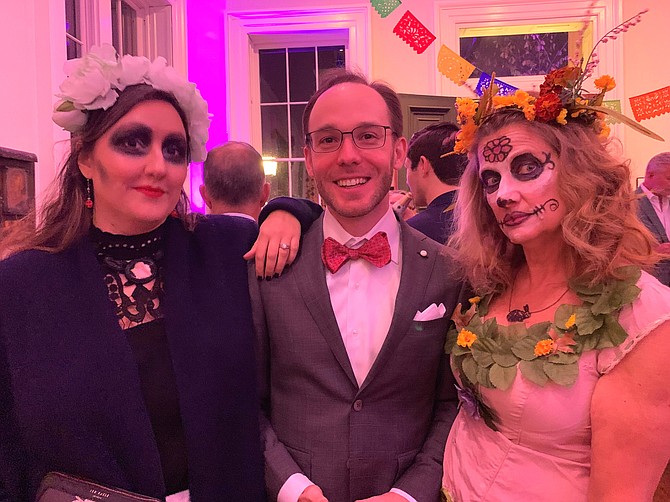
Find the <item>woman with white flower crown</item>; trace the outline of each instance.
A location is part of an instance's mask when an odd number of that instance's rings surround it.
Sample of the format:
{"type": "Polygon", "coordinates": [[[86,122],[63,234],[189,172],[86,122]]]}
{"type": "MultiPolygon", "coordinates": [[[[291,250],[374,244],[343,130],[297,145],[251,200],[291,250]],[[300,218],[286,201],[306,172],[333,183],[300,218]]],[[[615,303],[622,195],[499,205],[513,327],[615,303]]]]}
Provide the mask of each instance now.
{"type": "Polygon", "coordinates": [[[511,96],[496,96],[493,84],[477,105],[467,97],[456,100],[462,128],[455,149],[469,152],[469,162],[461,182],[456,211],[456,231],[450,241],[463,275],[477,292],[452,318],[455,323],[446,340],[453,370],[459,385],[460,410],[449,433],[444,456],[443,492],[448,501],[650,501],[670,456],[670,364],[670,290],[645,271],[656,261],[651,235],[637,219],[628,163],[615,158],[607,149],[608,127],[604,120],[607,113],[651,136],[658,137],[622,115],[601,107],[604,94],[615,86],[612,77],[604,76],[594,80],[595,93],[583,91],[588,73],[578,66],[566,66],[548,74],[537,99],[520,90],[511,96]]]}
{"type": "Polygon", "coordinates": [[[257,231],[254,224],[236,217],[195,218],[186,214],[186,200],[182,190],[189,160],[204,161],[209,121],[206,104],[197,89],[160,58],[152,62],[142,57],[117,57],[112,46],[95,47],[85,57],[68,62],[53,120],[72,133],[71,152],[42,211],[37,228],[20,227],[2,241],[0,272],[0,501],[33,501],[41,481],[51,470],[80,479],[161,499],[202,501],[265,500],[258,422],[252,328],[244,254],[253,244],[257,231]]]}

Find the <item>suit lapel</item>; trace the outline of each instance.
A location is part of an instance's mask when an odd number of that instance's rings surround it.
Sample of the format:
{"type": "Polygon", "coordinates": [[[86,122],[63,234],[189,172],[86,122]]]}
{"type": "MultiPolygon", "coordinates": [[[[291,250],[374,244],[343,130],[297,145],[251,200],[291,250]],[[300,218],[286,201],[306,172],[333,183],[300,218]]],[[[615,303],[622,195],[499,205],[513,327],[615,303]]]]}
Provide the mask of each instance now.
{"type": "Polygon", "coordinates": [[[348,377],[354,385],[358,386],[333,310],[326,281],[326,271],[321,258],[321,249],[323,242],[323,214],[310,228],[303,238],[301,254],[296,264],[294,277],[305,305],[329,346],[334,356],[348,377]]]}
{"type": "Polygon", "coordinates": [[[639,201],[640,207],[652,226],[653,226],[653,230],[652,230],[661,243],[668,242],[667,234],[651,203],[644,193],[642,198],[639,201]]]}
{"type": "Polygon", "coordinates": [[[375,376],[386,364],[388,360],[409,329],[418,308],[424,308],[428,305],[420,305],[425,295],[426,286],[430,278],[437,256],[436,252],[427,253],[425,257],[421,255],[422,243],[428,238],[417,232],[413,232],[405,222],[401,221],[401,232],[402,264],[401,277],[395,304],[393,317],[389,331],[380,351],[370,371],[361,386],[361,391],[372,381],[375,376]]]}

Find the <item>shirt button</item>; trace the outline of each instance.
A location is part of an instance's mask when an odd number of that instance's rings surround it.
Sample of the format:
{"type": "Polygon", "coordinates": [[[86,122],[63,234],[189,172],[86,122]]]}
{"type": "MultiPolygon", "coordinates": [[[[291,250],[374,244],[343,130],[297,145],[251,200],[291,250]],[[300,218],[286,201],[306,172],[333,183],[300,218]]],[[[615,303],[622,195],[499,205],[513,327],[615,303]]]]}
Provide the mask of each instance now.
{"type": "Polygon", "coordinates": [[[357,290],[359,289],[360,285],[360,283],[356,282],[354,285],[354,289],[357,290]]]}
{"type": "Polygon", "coordinates": [[[353,405],[354,412],[355,411],[361,411],[363,406],[363,404],[362,400],[356,400],[353,405]]]}
{"type": "Polygon", "coordinates": [[[352,329],[352,334],[354,335],[358,335],[358,331],[359,330],[355,329],[353,331],[352,329]]]}

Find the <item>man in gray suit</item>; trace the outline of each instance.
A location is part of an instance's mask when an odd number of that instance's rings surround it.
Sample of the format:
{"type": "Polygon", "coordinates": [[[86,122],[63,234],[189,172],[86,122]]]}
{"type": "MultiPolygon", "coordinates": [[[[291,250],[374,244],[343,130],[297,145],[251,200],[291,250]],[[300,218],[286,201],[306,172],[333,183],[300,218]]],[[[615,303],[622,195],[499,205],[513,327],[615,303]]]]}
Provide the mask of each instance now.
{"type": "MultiPolygon", "coordinates": [[[[670,242],[668,234],[670,227],[670,152],[664,152],[653,157],[648,163],[644,181],[635,192],[642,195],[638,202],[638,217],[653,234],[659,242],[658,252],[670,255],[670,242]]],[[[658,263],[653,274],[664,284],[670,286],[670,260],[666,259],[658,263]]]]}
{"type": "Polygon", "coordinates": [[[439,498],[445,441],[456,411],[456,389],[443,348],[448,325],[460,288],[448,277],[451,265],[438,244],[397,219],[387,201],[393,170],[402,167],[407,147],[402,134],[402,114],[397,95],[388,86],[349,72],[340,72],[323,84],[307,105],[302,121],[306,136],[306,167],[328,208],[304,235],[299,258],[280,278],[259,282],[252,271],[251,292],[259,349],[260,381],[263,410],[261,418],[266,468],[266,484],[271,500],[309,502],[396,501],[436,502],[439,498]]]}

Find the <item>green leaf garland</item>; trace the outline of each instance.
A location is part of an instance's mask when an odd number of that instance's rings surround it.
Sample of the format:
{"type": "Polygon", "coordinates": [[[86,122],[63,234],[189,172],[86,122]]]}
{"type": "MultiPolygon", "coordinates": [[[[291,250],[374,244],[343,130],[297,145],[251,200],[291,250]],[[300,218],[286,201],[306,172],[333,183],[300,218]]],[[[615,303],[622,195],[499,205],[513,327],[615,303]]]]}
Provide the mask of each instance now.
{"type": "Polygon", "coordinates": [[[572,386],[578,377],[580,355],[587,351],[617,346],[625,341],[627,334],[617,320],[619,309],[636,299],[640,291],[636,284],[640,276],[640,268],[630,266],[617,269],[617,275],[622,278],[593,286],[583,283],[571,282],[570,287],[582,301],[582,305],[560,305],[556,311],[553,322],[540,322],[527,327],[522,323],[514,323],[508,326],[498,325],[495,319],[483,319],[487,312],[492,296],[471,298],[469,309],[463,310],[459,304],[452,319],[454,323],[447,336],[446,352],[451,354],[464,385],[471,390],[476,389],[477,385],[504,390],[509,389],[517,375],[517,367],[523,376],[537,385],[543,386],[550,382],[565,386],[572,386]]]}

